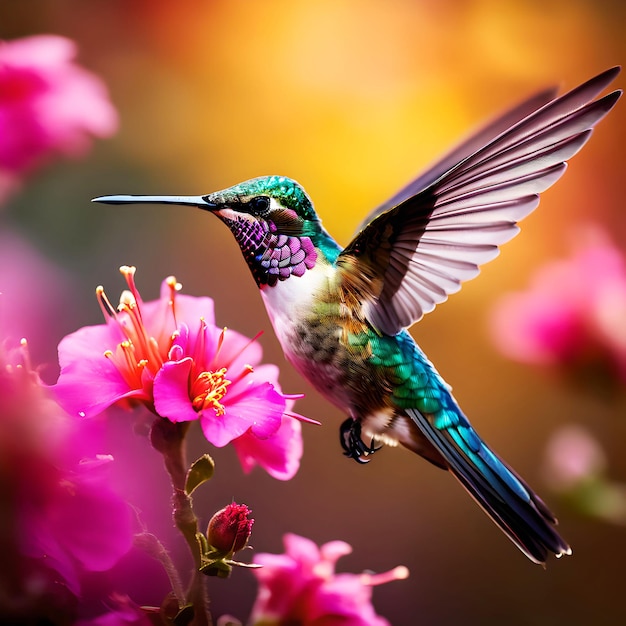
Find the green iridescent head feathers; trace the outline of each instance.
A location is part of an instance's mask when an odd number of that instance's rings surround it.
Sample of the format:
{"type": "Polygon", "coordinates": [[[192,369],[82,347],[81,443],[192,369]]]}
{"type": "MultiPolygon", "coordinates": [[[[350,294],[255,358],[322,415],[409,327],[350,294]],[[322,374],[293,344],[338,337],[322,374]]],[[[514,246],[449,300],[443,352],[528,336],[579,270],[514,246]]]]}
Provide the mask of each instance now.
{"type": "Polygon", "coordinates": [[[212,201],[226,204],[236,201],[245,201],[256,196],[266,196],[276,199],[283,207],[295,211],[298,216],[306,220],[320,221],[313,208],[312,202],[302,187],[295,181],[287,177],[274,175],[255,178],[245,181],[227,189],[209,195],[212,201]]]}

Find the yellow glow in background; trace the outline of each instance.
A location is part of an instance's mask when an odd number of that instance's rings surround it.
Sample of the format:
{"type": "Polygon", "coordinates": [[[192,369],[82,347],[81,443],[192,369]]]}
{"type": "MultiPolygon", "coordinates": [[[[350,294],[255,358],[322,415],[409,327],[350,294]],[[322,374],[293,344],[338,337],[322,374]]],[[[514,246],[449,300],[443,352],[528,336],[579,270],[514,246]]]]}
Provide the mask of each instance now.
{"type": "MultiPolygon", "coordinates": [[[[603,225],[623,248],[626,244],[624,161],[626,109],[620,102],[522,229],[522,234],[476,279],[412,330],[453,391],[480,434],[543,495],[561,518],[561,530],[573,546],[574,556],[549,564],[547,573],[532,565],[499,533],[450,477],[404,451],[385,449],[363,468],[341,456],[337,428],[343,416],[306,385],[284,361],[251,277],[230,234],[211,216],[180,207],[94,207],[89,198],[114,193],[203,194],[254,176],[277,173],[295,177],[309,191],[328,230],[344,245],[364,215],[485,119],[555,81],[567,90],[608,67],[625,61],[626,4],[598,0],[336,1],[134,1],[34,0],[0,4],[0,38],[46,32],[66,35],[79,43],[81,62],[105,78],[121,117],[121,131],[79,163],[59,163],[33,180],[7,210],[3,223],[20,229],[72,277],[72,299],[53,326],[55,340],[83,325],[101,322],[92,289],[102,283],[112,297],[123,285],[116,269],[123,264],[138,265],[137,281],[145,299],[156,297],[161,279],[175,273],[187,293],[214,297],[218,322],[252,335],[263,327],[266,360],[280,364],[283,390],[308,394],[296,410],[323,422],[323,427],[304,426],[305,454],[301,471],[290,483],[278,483],[258,471],[244,479],[231,450],[217,451],[217,478],[195,500],[209,514],[234,499],[250,506],[256,519],[251,543],[257,551],[280,552],[283,532],[296,532],[320,542],[341,538],[354,545],[354,554],[339,563],[351,571],[409,566],[411,578],[374,590],[375,607],[395,625],[497,624],[501,625],[616,624],[624,620],[622,566],[626,558],[626,530],[590,521],[559,506],[544,484],[541,467],[546,440],[558,425],[573,422],[588,426],[607,448],[614,476],[625,477],[626,406],[602,404],[542,371],[505,361],[488,342],[487,314],[500,293],[525,286],[532,271],[547,260],[566,254],[578,227],[590,221],[603,225]]],[[[251,574],[237,570],[231,581],[209,581],[215,616],[228,612],[244,620],[255,593],[251,574]]],[[[161,515],[168,518],[166,477],[153,458],[154,484],[146,490],[165,501],[161,515]]],[[[139,603],[157,602],[166,582],[160,580],[134,598],[139,603]]],[[[194,450],[199,454],[209,449],[197,430],[194,450]]]]}

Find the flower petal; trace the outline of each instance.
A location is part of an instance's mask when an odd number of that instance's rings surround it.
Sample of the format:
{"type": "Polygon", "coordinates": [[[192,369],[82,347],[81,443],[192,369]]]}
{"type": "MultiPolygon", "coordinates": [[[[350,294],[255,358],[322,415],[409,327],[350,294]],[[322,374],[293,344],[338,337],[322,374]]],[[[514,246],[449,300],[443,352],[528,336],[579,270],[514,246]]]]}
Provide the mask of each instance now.
{"type": "Polygon", "coordinates": [[[307,571],[310,570],[309,574],[313,576],[313,570],[316,564],[320,562],[321,558],[321,554],[317,544],[308,538],[292,533],[286,533],[283,538],[286,554],[293,559],[301,563],[307,571]]]}
{"type": "Polygon", "coordinates": [[[99,413],[120,399],[133,397],[147,400],[143,389],[131,389],[120,373],[109,359],[104,356],[105,347],[114,346],[116,339],[112,327],[104,326],[85,327],[65,337],[60,343],[58,349],[61,372],[57,383],[53,386],[53,390],[60,404],[73,416],[90,417],[99,413]]]}
{"type": "Polygon", "coordinates": [[[213,298],[207,297],[198,297],[182,294],[176,294],[176,314],[178,321],[184,320],[191,325],[195,325],[198,320],[203,319],[209,327],[215,326],[214,303],[213,298]]]}
{"type": "Polygon", "coordinates": [[[266,438],[276,433],[280,426],[282,417],[286,407],[286,402],[283,396],[277,392],[270,382],[257,382],[253,381],[242,390],[238,389],[236,395],[232,392],[224,397],[224,405],[229,419],[236,419],[245,420],[251,428],[253,434],[261,438],[266,438]]]}
{"type": "Polygon", "coordinates": [[[44,162],[52,154],[80,155],[90,146],[90,134],[103,137],[113,134],[117,127],[117,113],[109,101],[105,85],[100,79],[73,62],[76,50],[75,44],[67,38],[49,35],[41,35],[0,43],[0,66],[3,70],[0,79],[0,92],[7,94],[0,107],[0,134],[3,139],[0,149],[0,166],[18,174],[25,174],[44,162]]]}
{"type": "Polygon", "coordinates": [[[283,417],[278,431],[267,439],[260,439],[249,431],[232,441],[244,471],[248,473],[257,465],[261,466],[268,474],[279,480],[289,480],[295,475],[299,468],[303,450],[300,422],[292,418],[283,417]]]}
{"type": "Polygon", "coordinates": [[[189,378],[193,363],[189,356],[179,361],[166,361],[155,377],[153,389],[155,411],[172,422],[192,421],[200,418],[200,414],[194,409],[189,396],[189,378]]]}
{"type": "Polygon", "coordinates": [[[39,559],[44,559],[48,566],[58,572],[72,593],[77,594],[80,590],[78,571],[104,571],[109,569],[131,548],[133,539],[131,508],[107,486],[101,464],[97,463],[79,463],[74,472],[60,472],[46,487],[45,494],[25,499],[20,509],[20,546],[25,555],[39,559]]]}
{"type": "Polygon", "coordinates": [[[68,552],[88,571],[104,571],[109,569],[131,548],[133,538],[130,507],[107,488],[105,484],[80,479],[74,482],[72,490],[67,489],[61,494],[56,504],[58,508],[55,517],[58,529],[58,536],[62,536],[66,539],[68,552]]]}
{"type": "Polygon", "coordinates": [[[253,571],[260,584],[259,592],[252,610],[251,623],[284,624],[314,624],[362,626],[389,626],[389,622],[376,614],[371,602],[373,585],[406,578],[406,568],[396,568],[382,575],[356,574],[334,574],[334,566],[336,559],[352,551],[348,543],[335,541],[323,545],[320,549],[309,539],[293,534],[286,534],[283,538],[286,551],[284,555],[261,554],[255,555],[254,562],[264,567],[253,571]]]}
{"type": "Polygon", "coordinates": [[[330,563],[334,566],[340,557],[350,554],[352,551],[352,547],[347,542],[336,540],[323,544],[320,548],[320,552],[323,559],[324,560],[330,563]]]}
{"type": "Polygon", "coordinates": [[[281,554],[258,553],[254,557],[254,563],[263,566],[253,571],[260,584],[259,592],[252,613],[251,623],[256,623],[260,620],[266,619],[268,624],[280,623],[281,618],[289,615],[293,610],[293,606],[309,582],[309,577],[302,577],[300,564],[289,556],[281,554]]]}
{"type": "Polygon", "coordinates": [[[21,554],[36,559],[45,559],[46,566],[58,574],[67,588],[75,595],[80,595],[80,584],[78,568],[76,563],[61,544],[54,528],[49,524],[41,524],[42,512],[35,507],[24,506],[17,515],[20,532],[17,537],[21,554]]]}
{"type": "Polygon", "coordinates": [[[306,604],[307,616],[311,623],[323,623],[330,619],[340,619],[342,623],[352,626],[390,626],[389,621],[377,614],[372,604],[372,592],[371,587],[364,585],[359,575],[346,573],[337,575],[312,591],[306,604]]]}
{"type": "Polygon", "coordinates": [[[205,436],[208,441],[217,447],[222,447],[226,445],[244,434],[250,427],[251,422],[247,417],[228,411],[224,414],[220,415],[213,409],[207,407],[200,415],[200,421],[201,427],[205,436]]]}
{"type": "Polygon", "coordinates": [[[77,361],[93,360],[102,361],[105,350],[112,349],[125,338],[117,326],[103,324],[84,327],[63,338],[58,347],[58,356],[59,364],[62,370],[69,365],[77,361]]]}

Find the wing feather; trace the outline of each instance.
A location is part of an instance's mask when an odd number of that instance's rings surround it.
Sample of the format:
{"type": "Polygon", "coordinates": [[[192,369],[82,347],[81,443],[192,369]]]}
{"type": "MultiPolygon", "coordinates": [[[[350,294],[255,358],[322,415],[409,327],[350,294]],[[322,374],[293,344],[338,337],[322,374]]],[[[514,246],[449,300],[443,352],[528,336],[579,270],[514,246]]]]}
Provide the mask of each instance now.
{"type": "Polygon", "coordinates": [[[546,91],[527,101],[467,141],[370,214],[371,220],[340,255],[337,262],[342,274],[344,288],[353,291],[363,304],[363,312],[372,325],[385,334],[395,334],[416,321],[460,288],[461,282],[477,275],[479,266],[497,256],[500,246],[520,232],[517,223],[537,207],[540,194],[557,181],[567,168],[566,161],[577,153],[588,140],[594,127],[613,107],[621,95],[621,90],[593,100],[619,74],[619,68],[611,68],[555,100],[546,101],[551,92],[546,91]]]}
{"type": "Polygon", "coordinates": [[[452,167],[485,145],[539,108],[552,100],[556,95],[558,89],[551,87],[536,94],[492,121],[479,131],[474,133],[438,161],[432,165],[417,178],[412,181],[385,202],[371,212],[364,220],[359,229],[363,228],[378,216],[428,187],[452,167]]]}

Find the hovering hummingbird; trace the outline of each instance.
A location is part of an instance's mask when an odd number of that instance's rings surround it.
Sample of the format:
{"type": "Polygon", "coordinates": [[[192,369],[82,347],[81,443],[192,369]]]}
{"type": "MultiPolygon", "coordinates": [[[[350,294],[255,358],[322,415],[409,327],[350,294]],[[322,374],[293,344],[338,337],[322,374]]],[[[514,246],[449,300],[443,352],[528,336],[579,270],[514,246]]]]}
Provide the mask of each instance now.
{"type": "Polygon", "coordinates": [[[562,176],[568,160],[588,141],[593,128],[619,100],[621,90],[594,100],[620,72],[619,66],[604,72],[559,98],[553,89],[543,91],[493,121],[365,217],[359,232],[343,250],[325,230],[306,192],[297,182],[283,176],[264,176],[203,196],[103,196],[93,201],[114,204],[147,202],[197,206],[214,214],[231,230],[255,279],[276,334],[288,361],[325,397],[349,416],[340,427],[340,441],[346,455],[363,463],[383,444],[404,446],[439,467],[450,471],[504,533],[531,561],[544,564],[549,553],[570,555],[572,550],[555,529],[557,519],[523,479],[484,443],[459,407],[446,384],[406,329],[480,272],[477,267],[498,255],[498,247],[518,233],[517,223],[537,207],[540,194],[562,176]]]}

